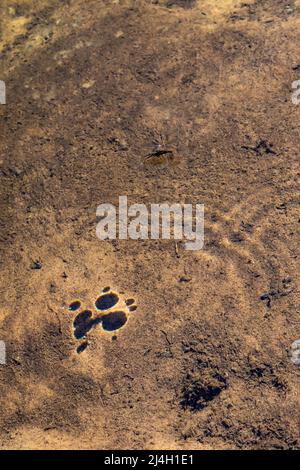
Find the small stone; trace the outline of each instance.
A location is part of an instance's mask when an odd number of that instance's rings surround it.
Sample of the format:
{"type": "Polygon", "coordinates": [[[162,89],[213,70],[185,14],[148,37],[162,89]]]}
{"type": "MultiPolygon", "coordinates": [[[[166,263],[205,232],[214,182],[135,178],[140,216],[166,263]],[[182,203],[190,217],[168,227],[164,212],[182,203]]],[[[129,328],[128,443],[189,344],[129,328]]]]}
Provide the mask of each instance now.
{"type": "Polygon", "coordinates": [[[91,88],[96,82],[95,80],[91,80],[87,81],[82,84],[82,88],[87,89],[91,88]]]}
{"type": "Polygon", "coordinates": [[[237,232],[235,232],[230,235],[230,240],[234,243],[239,243],[244,241],[244,238],[242,234],[237,232]]]}
{"type": "Polygon", "coordinates": [[[56,293],[57,291],[57,287],[55,283],[50,283],[49,288],[49,292],[52,293],[56,293]]]}
{"type": "Polygon", "coordinates": [[[35,260],[31,265],[31,269],[42,269],[42,265],[43,266],[41,261],[37,260],[35,260]]]}
{"type": "Polygon", "coordinates": [[[10,167],[9,170],[12,175],[17,177],[21,175],[22,171],[22,170],[14,166],[12,167],[10,167]]]}
{"type": "Polygon", "coordinates": [[[191,278],[186,276],[181,276],[179,280],[179,282],[184,283],[182,282],[186,283],[191,281],[191,278]]]}

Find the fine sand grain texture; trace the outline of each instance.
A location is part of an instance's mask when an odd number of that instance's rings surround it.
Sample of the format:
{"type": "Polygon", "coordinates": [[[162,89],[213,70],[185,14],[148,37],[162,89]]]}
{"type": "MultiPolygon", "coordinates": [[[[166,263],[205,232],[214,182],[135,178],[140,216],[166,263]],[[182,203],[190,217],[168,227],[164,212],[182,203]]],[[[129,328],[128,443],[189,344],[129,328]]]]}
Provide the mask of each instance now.
{"type": "Polygon", "coordinates": [[[291,102],[292,82],[300,79],[300,1],[292,0],[113,0],[2,0],[0,8],[0,79],[6,81],[7,105],[0,105],[1,275],[0,339],[7,344],[7,365],[0,365],[0,449],[300,449],[300,368],[291,361],[291,344],[300,338],[300,301],[299,236],[300,232],[299,151],[300,108],[291,102]],[[126,195],[129,203],[203,203],[205,207],[205,249],[189,252],[173,240],[130,240],[100,241],[96,236],[96,207],[103,202],[117,205],[119,196],[126,195]],[[166,152],[158,158],[152,155],[158,147],[166,152]]]}

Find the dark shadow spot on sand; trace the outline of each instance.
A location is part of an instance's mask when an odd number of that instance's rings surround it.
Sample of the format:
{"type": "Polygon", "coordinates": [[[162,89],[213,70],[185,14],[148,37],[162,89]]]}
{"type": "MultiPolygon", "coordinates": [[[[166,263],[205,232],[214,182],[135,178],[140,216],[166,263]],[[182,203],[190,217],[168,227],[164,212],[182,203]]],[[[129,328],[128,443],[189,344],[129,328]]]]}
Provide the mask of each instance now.
{"type": "Polygon", "coordinates": [[[109,331],[114,331],[119,329],[123,326],[124,326],[127,321],[127,317],[125,312],[121,311],[115,311],[103,316],[102,319],[102,326],[104,330],[109,331]]]}
{"type": "Polygon", "coordinates": [[[91,329],[94,324],[94,320],[91,319],[92,315],[92,313],[89,309],[79,313],[76,317],[73,324],[75,329],[74,331],[74,335],[76,339],[80,339],[85,336],[87,332],[91,329]]]}
{"type": "Polygon", "coordinates": [[[79,309],[81,305],[81,302],[79,301],[76,301],[72,302],[69,306],[69,310],[71,311],[75,311],[79,309]]]}
{"type": "Polygon", "coordinates": [[[218,374],[216,374],[208,380],[201,380],[200,374],[197,378],[189,377],[188,381],[185,385],[183,389],[183,396],[181,401],[181,405],[183,409],[188,409],[192,411],[197,411],[201,410],[217,397],[220,395],[223,390],[227,388],[227,382],[225,378],[218,374]]]}
{"type": "Polygon", "coordinates": [[[176,7],[180,7],[185,9],[189,9],[194,7],[196,3],[196,0],[168,0],[165,2],[165,6],[168,8],[176,7]]]}
{"type": "Polygon", "coordinates": [[[118,303],[119,299],[118,295],[114,293],[106,293],[108,294],[103,294],[96,300],[95,305],[98,310],[104,311],[109,309],[116,305],[118,303]]]}
{"type": "Polygon", "coordinates": [[[90,320],[92,316],[92,312],[89,310],[84,310],[77,315],[74,320],[74,327],[76,327],[81,325],[85,323],[89,320],[90,320]]]}
{"type": "Polygon", "coordinates": [[[79,345],[76,350],[79,355],[81,353],[87,348],[88,344],[88,343],[89,342],[85,341],[79,345]]]}
{"type": "Polygon", "coordinates": [[[133,305],[129,307],[129,311],[132,312],[137,310],[137,306],[135,305],[133,305]]]}

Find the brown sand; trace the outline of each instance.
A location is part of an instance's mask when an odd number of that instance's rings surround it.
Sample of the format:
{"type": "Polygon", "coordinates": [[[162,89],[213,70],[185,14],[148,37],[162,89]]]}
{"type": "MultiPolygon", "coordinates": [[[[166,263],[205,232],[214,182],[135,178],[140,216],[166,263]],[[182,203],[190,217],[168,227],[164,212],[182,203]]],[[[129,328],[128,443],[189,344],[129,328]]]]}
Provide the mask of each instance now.
{"type": "Polygon", "coordinates": [[[299,448],[299,399],[300,369],[289,360],[291,343],[300,338],[299,261],[299,141],[300,107],[291,103],[291,83],[300,78],[300,0],[152,1],[114,0],[19,1],[1,0],[0,79],[7,81],[7,105],[0,105],[1,139],[1,286],[0,339],[6,341],[8,362],[0,367],[1,402],[0,439],[2,449],[238,449],[276,449],[299,448]],[[119,195],[127,195],[130,203],[185,202],[205,204],[205,248],[201,251],[187,251],[170,240],[100,242],[95,235],[97,205],[106,202],[117,204],[119,195]],[[80,299],[82,309],[95,310],[95,301],[106,285],[119,293],[121,311],[127,298],[133,298],[137,306],[124,327],[113,334],[96,325],[87,335],[88,347],[79,354],[75,351],[81,342],[74,338],[73,322],[78,312],[67,310],[71,301],[80,299]],[[144,160],[157,144],[173,152],[175,159],[144,160]]]}

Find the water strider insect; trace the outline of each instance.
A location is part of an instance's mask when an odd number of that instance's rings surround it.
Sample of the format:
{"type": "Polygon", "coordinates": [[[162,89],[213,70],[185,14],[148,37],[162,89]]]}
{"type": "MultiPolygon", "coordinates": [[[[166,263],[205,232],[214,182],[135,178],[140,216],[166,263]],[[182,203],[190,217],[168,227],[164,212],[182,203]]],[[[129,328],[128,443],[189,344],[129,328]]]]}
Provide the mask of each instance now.
{"type": "Polygon", "coordinates": [[[165,144],[165,140],[160,134],[158,138],[154,140],[155,147],[153,151],[144,156],[143,162],[147,165],[156,166],[161,166],[169,164],[175,164],[177,159],[176,151],[172,146],[168,146],[165,144]]]}

